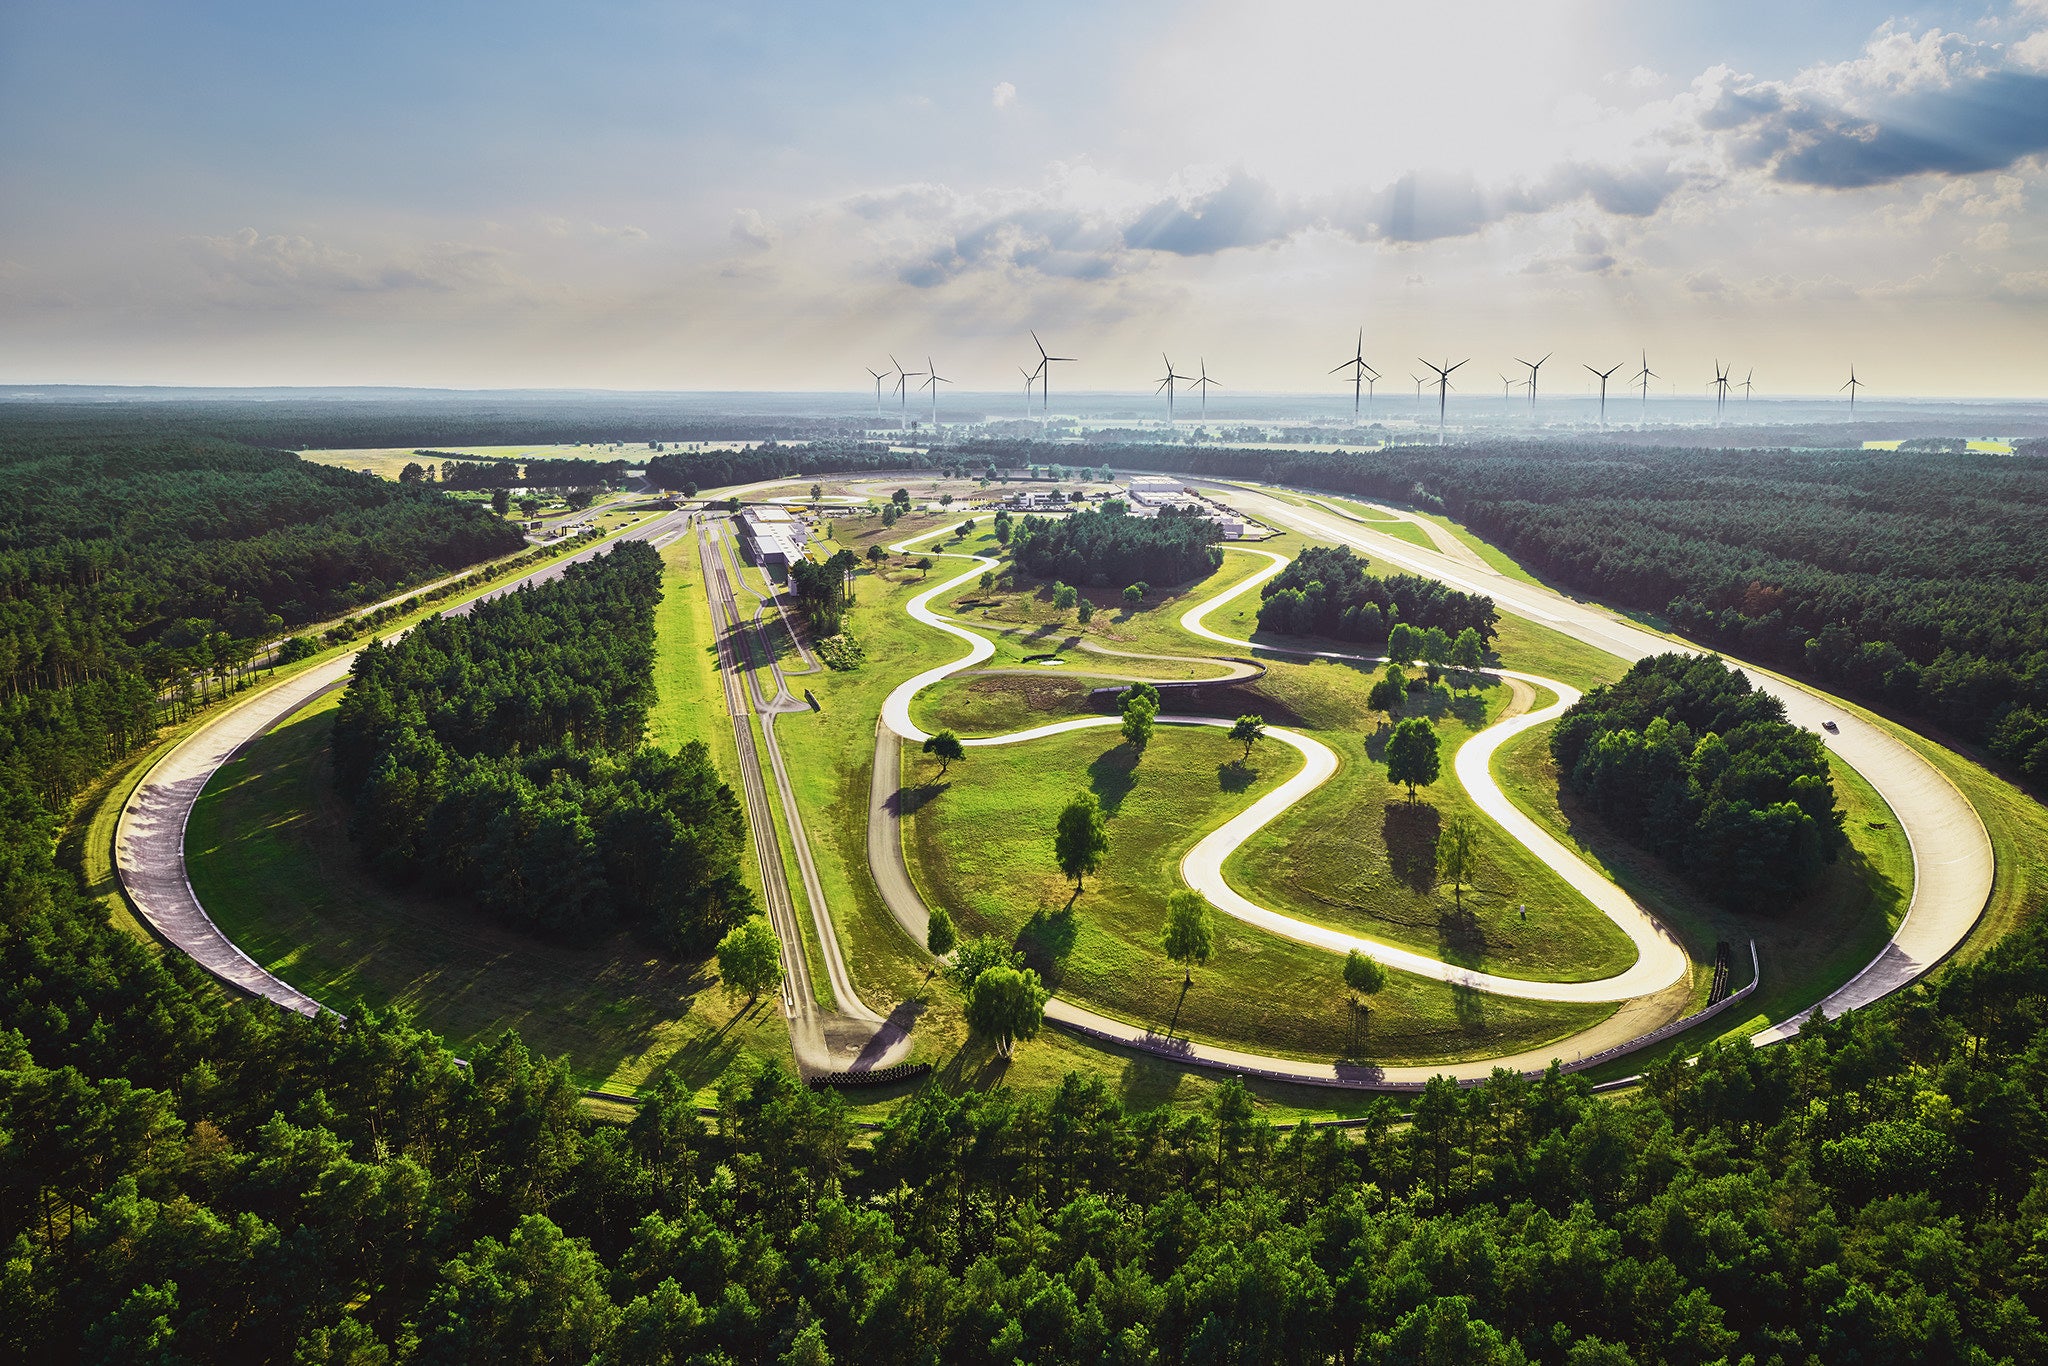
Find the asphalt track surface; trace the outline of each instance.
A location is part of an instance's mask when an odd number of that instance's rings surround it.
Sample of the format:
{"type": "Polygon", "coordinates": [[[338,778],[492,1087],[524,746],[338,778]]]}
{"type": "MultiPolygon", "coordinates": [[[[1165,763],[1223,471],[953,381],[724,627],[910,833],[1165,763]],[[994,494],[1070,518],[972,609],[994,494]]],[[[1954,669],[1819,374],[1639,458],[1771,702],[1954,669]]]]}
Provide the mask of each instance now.
{"type": "MultiPolygon", "coordinates": [[[[1758,1046],[1790,1038],[1816,1009],[1830,1018],[1873,1003],[1927,974],[1960,945],[1977,922],[1990,897],[1995,869],[1993,846],[1978,813],[1944,775],[1905,743],[1824,695],[1729,657],[1728,663],[1743,668],[1757,688],[1779,698],[1793,724],[1821,733],[1831,750],[1865,779],[1889,805],[1911,847],[1914,867],[1913,893],[1904,917],[1888,943],[1868,965],[1822,1000],[1751,1037],[1758,1046]]],[[[1464,556],[1433,553],[1322,508],[1306,509],[1244,486],[1194,480],[1261,520],[1334,544],[1349,545],[1398,568],[1440,579],[1454,588],[1490,595],[1501,611],[1543,624],[1630,662],[1663,652],[1706,653],[1634,625],[1603,608],[1515,579],[1464,556]]],[[[1450,534],[1425,519],[1413,518],[1435,537],[1450,534]]]]}
{"type": "MultiPolygon", "coordinates": [[[[172,747],[147,770],[118,820],[115,833],[115,870],[128,897],[140,917],[173,946],[228,983],[302,1014],[312,1016],[322,1009],[318,1002],[255,963],[223,934],[201,907],[187,875],[184,844],[189,817],[209,779],[245,746],[350,677],[355,651],[258,689],[224,709],[172,747]]],[[[446,616],[466,615],[477,604],[527,585],[557,579],[568,566],[608,550],[615,540],[636,539],[662,543],[687,526],[688,514],[678,512],[654,519],[616,537],[494,587],[440,614],[446,616]]]]}

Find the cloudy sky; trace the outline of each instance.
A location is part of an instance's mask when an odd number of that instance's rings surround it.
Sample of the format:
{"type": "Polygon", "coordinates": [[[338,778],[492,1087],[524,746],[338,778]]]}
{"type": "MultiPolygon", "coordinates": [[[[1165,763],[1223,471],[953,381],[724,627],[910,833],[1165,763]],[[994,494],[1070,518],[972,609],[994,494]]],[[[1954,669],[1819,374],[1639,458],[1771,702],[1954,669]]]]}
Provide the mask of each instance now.
{"type": "Polygon", "coordinates": [[[1515,355],[1555,350],[1565,370],[1637,357],[1688,386],[1718,359],[1755,370],[1759,394],[1832,391],[1852,361],[1879,394],[2048,395],[2048,0],[1911,7],[1749,0],[1685,6],[1590,0],[1503,3],[703,5],[676,3],[302,5],[0,2],[0,382],[855,389],[893,353],[914,369],[930,354],[967,389],[1016,384],[1032,328],[1080,361],[1057,381],[1093,391],[1143,387],[1168,349],[1183,370],[1199,356],[1235,390],[1312,391],[1364,327],[1367,359],[1397,376],[1419,355],[1473,358],[1486,382],[1515,355]]]}

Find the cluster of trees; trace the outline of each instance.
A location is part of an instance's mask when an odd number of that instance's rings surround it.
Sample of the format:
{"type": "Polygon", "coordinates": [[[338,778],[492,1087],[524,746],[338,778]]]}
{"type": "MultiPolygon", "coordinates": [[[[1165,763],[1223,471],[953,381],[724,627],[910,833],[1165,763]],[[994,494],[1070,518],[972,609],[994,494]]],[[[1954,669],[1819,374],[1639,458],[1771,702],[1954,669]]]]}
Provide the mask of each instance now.
{"type": "Polygon", "coordinates": [[[1549,580],[1626,606],[1665,614],[1677,630],[1716,648],[1813,679],[1986,745],[2044,791],[2048,789],[2048,752],[2018,744],[2048,717],[2048,541],[2038,531],[2048,513],[2048,451],[1996,454],[1787,449],[1708,450],[1630,446],[1608,441],[1528,442],[1503,439],[1448,447],[1402,446],[1380,452],[1270,451],[1197,446],[1175,450],[1175,466],[1190,473],[1270,480],[1386,499],[1448,512],[1549,580]]]}
{"type": "Polygon", "coordinates": [[[814,635],[821,638],[839,634],[848,601],[847,583],[858,563],[852,551],[842,548],[823,563],[802,558],[789,566],[789,582],[803,614],[814,635]]]}
{"type": "Polygon", "coordinates": [[[518,924],[565,936],[590,936],[621,922],[642,926],[678,952],[706,952],[755,908],[740,871],[746,836],[741,806],[697,740],[670,754],[643,743],[654,653],[653,611],[660,594],[660,556],[642,542],[628,541],[548,582],[478,605],[469,615],[431,619],[394,646],[366,645],[337,714],[333,741],[337,782],[353,806],[351,833],[366,861],[394,880],[416,879],[518,924]]]}
{"type": "Polygon", "coordinates": [[[1715,658],[1668,654],[1639,661],[1617,683],[1595,689],[1566,711],[1553,732],[1551,746],[1562,784],[1585,800],[1617,831],[1665,859],[1720,902],[1745,910],[1776,909],[1809,888],[1845,844],[1842,813],[1837,806],[1820,737],[1786,723],[1781,702],[1752,688],[1746,675],[1715,658]]]}
{"type": "Polygon", "coordinates": [[[1407,575],[1377,577],[1367,574],[1368,561],[1345,547],[1318,546],[1305,549],[1263,587],[1258,629],[1282,634],[1311,635],[1370,643],[1384,642],[1395,629],[1403,625],[1418,631],[1436,630],[1448,640],[1470,630],[1483,648],[1497,635],[1497,614],[1492,598],[1451,589],[1439,581],[1407,575]]]}
{"type": "Polygon", "coordinates": [[[212,441],[24,436],[10,424],[0,430],[0,787],[55,811],[105,767],[155,736],[156,727],[240,683],[264,640],[520,546],[518,533],[435,493],[300,462],[293,455],[212,441]]]}
{"type": "Polygon", "coordinates": [[[1043,518],[1028,514],[1017,523],[1009,544],[1014,561],[1020,569],[1036,578],[1062,580],[1096,586],[1138,580],[1172,585],[1207,576],[1221,565],[1220,528],[1212,521],[1195,513],[1166,508],[1155,518],[1130,517],[1116,508],[1077,511],[1063,518],[1043,518]]]}

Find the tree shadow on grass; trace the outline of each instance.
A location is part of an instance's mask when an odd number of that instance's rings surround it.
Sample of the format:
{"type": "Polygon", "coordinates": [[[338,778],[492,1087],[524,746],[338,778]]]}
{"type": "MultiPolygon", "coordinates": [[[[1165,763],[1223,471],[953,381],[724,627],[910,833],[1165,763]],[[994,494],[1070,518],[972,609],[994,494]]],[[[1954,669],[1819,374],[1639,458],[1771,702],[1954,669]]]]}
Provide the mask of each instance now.
{"type": "Polygon", "coordinates": [[[1476,1036],[1485,1034],[1488,1029],[1488,1005],[1486,994],[1472,987],[1453,983],[1450,987],[1453,1010],[1459,1026],[1466,1034],[1476,1036]]]}
{"type": "Polygon", "coordinates": [[[977,1034],[970,1034],[953,1056],[932,1077],[948,1095],[959,1096],[974,1091],[989,1090],[1001,1083],[1009,1067],[1009,1061],[998,1053],[993,1043],[977,1034]]]}
{"type": "Polygon", "coordinates": [[[1063,907],[1054,911],[1041,907],[1019,931],[1013,944],[1023,956],[1026,966],[1038,972],[1049,989],[1057,991],[1063,978],[1063,968],[1077,941],[1079,922],[1071,900],[1063,907]]]}
{"type": "Polygon", "coordinates": [[[1441,911],[1438,921],[1440,956],[1444,961],[1459,965],[1477,967],[1485,959],[1489,943],[1485,930],[1469,905],[1454,904],[1441,911]]]}
{"type": "Polygon", "coordinates": [[[1225,792],[1240,793],[1249,788],[1260,777],[1260,770],[1245,763],[1239,758],[1217,765],[1218,787],[1225,792]]]}
{"type": "Polygon", "coordinates": [[[1105,811],[1115,813],[1123,799],[1135,786],[1140,755],[1136,749],[1127,744],[1119,744],[1099,755],[1088,767],[1090,786],[1105,811]]]}
{"type": "Polygon", "coordinates": [[[1436,850],[1441,828],[1441,817],[1435,807],[1422,803],[1398,801],[1388,803],[1384,810],[1382,833],[1392,870],[1402,883],[1418,894],[1430,892],[1436,884],[1436,850]]]}
{"type": "Polygon", "coordinates": [[[914,814],[951,787],[950,781],[901,786],[885,800],[891,812],[900,819],[914,814]]]}

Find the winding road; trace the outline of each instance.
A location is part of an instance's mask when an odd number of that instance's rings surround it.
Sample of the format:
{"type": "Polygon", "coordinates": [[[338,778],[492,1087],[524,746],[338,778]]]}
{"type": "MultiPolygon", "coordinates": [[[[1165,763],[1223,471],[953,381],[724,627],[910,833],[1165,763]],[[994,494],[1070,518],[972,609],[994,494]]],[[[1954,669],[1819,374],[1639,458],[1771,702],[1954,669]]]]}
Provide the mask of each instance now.
{"type": "MultiPolygon", "coordinates": [[[[1441,1074],[1472,1080],[1503,1066],[1526,1070],[1624,1047],[1676,1019],[1689,997],[1689,962],[1674,936],[1595,869],[1516,809],[1490,776],[1491,755],[1509,738],[1555,717],[1579,695],[1556,680],[1502,670],[1512,687],[1547,689],[1557,700],[1537,709],[1522,704],[1459,748],[1453,771],[1484,812],[1609,917],[1635,943],[1637,960],[1619,975],[1593,982],[1553,983],[1481,973],[1262,908],[1228,886],[1222,864],[1245,839],[1321,785],[1336,768],[1336,755],[1312,736],[1276,726],[1265,733],[1304,756],[1301,770],[1196,844],[1183,859],[1182,875],[1223,911],[1273,933],[1341,953],[1357,947],[1396,968],[1471,989],[1534,1000],[1623,1003],[1616,1014],[1591,1030],[1515,1057],[1414,1068],[1303,1062],[1170,1039],[1055,997],[1047,1017],[1082,1034],[1207,1066],[1320,1084],[1404,1087],[1441,1074]]],[[[699,553],[719,626],[720,658],[763,880],[791,970],[785,1005],[805,1070],[886,1065],[907,1050],[909,1018],[885,1020],[861,1002],[847,971],[773,732],[776,714],[805,707],[789,694],[762,618],[780,602],[747,584],[756,608],[742,614],[717,531],[706,521],[699,553]],[[815,1005],[794,896],[787,882],[765,788],[776,785],[835,1006],[815,1005]],[[740,682],[750,686],[770,764],[762,770],[740,682]],[[758,648],[776,683],[772,698],[742,656],[758,648]]],[[[1908,911],[1883,953],[1824,1000],[1754,1036],[1759,1044],[1788,1038],[1815,1008],[1831,1016],[1874,1001],[1928,972],[1966,937],[1988,900],[1995,863],[1990,840],[1975,810],[1936,768],[1882,729],[1812,691],[1743,665],[1801,726],[1839,725],[1827,743],[1887,801],[1912,847],[1915,878],[1908,911]]],[[[210,776],[256,737],[348,678],[350,654],[269,685],[226,708],[171,748],[145,774],[116,826],[115,868],[137,911],[166,939],[223,979],[303,1014],[317,1013],[318,1004],[241,953],[205,915],[185,874],[183,831],[210,776]]],[[[1687,647],[1585,603],[1495,571],[1470,547],[1438,524],[1388,508],[1380,511],[1422,526],[1436,549],[1423,549],[1321,501],[1294,502],[1242,485],[1190,480],[1258,519],[1493,598],[1499,610],[1551,627],[1627,661],[1687,647]]],[[[897,805],[902,744],[927,738],[909,713],[918,692],[994,657],[992,641],[932,610],[930,604],[995,563],[980,556],[951,554],[972,567],[920,594],[906,608],[914,619],[966,643],[966,655],[908,678],[888,695],[879,718],[869,821],[869,861],[885,904],[920,946],[928,916],[905,866],[897,805]]],[[[1252,547],[1236,547],[1271,563],[1183,614],[1190,634],[1240,650],[1375,662],[1370,655],[1271,649],[1209,629],[1206,617],[1280,571],[1286,558],[1252,547]]],[[[1012,744],[1118,721],[1089,716],[963,742],[971,746],[1012,744]]],[[[623,534],[665,545],[699,525],[692,514],[675,512],[623,534]]],[[[606,547],[606,542],[449,609],[452,614],[525,583],[542,581],[606,547]]],[[[1215,718],[1162,714],[1164,725],[1228,725],[1215,718]]],[[[897,553],[952,529],[946,527],[897,543],[897,553]]],[[[1215,658],[1234,672],[1257,667],[1215,658]]]]}

